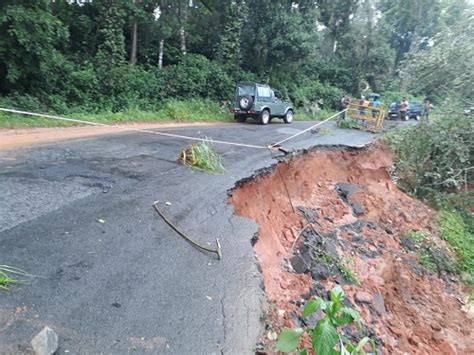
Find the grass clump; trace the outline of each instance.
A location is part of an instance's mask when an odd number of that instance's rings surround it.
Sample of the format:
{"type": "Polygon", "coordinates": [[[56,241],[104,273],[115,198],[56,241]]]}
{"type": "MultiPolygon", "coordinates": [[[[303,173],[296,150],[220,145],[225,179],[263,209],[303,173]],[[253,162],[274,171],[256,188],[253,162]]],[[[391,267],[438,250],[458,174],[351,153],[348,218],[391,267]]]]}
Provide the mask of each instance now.
{"type": "Polygon", "coordinates": [[[357,124],[357,121],[353,119],[349,118],[346,118],[340,122],[339,127],[345,129],[350,129],[354,128],[357,124]]]}
{"type": "Polygon", "coordinates": [[[429,235],[429,233],[425,231],[419,231],[411,230],[404,236],[414,242],[418,243],[422,241],[428,237],[429,235]]]}
{"type": "Polygon", "coordinates": [[[470,284],[474,284],[474,235],[468,227],[460,214],[452,211],[444,210],[440,213],[439,224],[442,238],[446,240],[452,248],[456,255],[458,268],[464,281],[470,284]]]}
{"type": "Polygon", "coordinates": [[[336,263],[336,266],[344,278],[351,283],[356,285],[360,285],[360,281],[356,273],[347,267],[345,262],[341,261],[340,261],[336,263]]]}
{"type": "Polygon", "coordinates": [[[402,241],[405,245],[405,249],[416,253],[417,260],[424,268],[433,273],[441,275],[447,273],[452,274],[457,272],[456,262],[451,254],[436,244],[428,231],[418,231],[410,230],[403,236],[402,241]]]}
{"type": "Polygon", "coordinates": [[[439,270],[438,266],[433,258],[431,253],[430,253],[429,249],[425,248],[417,252],[417,259],[420,264],[428,270],[436,274],[439,270]]]}
{"type": "Polygon", "coordinates": [[[6,265],[0,265],[0,290],[6,291],[10,291],[12,289],[23,282],[16,278],[18,276],[32,276],[20,269],[6,265]]]}
{"type": "Polygon", "coordinates": [[[220,155],[216,151],[213,146],[211,142],[204,141],[192,145],[186,149],[182,151],[178,160],[185,165],[204,172],[213,173],[221,173],[225,171],[224,167],[223,167],[220,155]]]}

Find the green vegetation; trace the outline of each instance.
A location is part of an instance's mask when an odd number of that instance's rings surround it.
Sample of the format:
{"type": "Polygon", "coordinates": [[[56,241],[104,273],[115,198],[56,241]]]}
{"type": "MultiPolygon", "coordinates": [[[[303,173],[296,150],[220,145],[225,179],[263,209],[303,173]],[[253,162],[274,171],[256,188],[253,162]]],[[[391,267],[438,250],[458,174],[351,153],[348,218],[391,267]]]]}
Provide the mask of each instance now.
{"type": "Polygon", "coordinates": [[[348,267],[349,262],[345,260],[338,260],[336,263],[336,267],[344,278],[351,283],[356,285],[360,285],[360,282],[358,276],[357,278],[357,274],[348,267]]]}
{"type": "Polygon", "coordinates": [[[438,267],[429,250],[430,249],[423,249],[418,252],[417,253],[417,258],[419,263],[431,272],[436,273],[438,272],[438,267]]]}
{"type": "MultiPolygon", "coordinates": [[[[3,0],[0,8],[0,106],[47,113],[94,119],[101,122],[181,120],[228,120],[227,107],[234,93],[234,83],[243,80],[253,80],[271,84],[293,101],[297,109],[296,119],[308,118],[315,119],[328,117],[337,107],[341,94],[347,92],[356,97],[371,91],[382,93],[386,102],[399,99],[408,92],[420,98],[428,95],[438,101],[448,94],[452,99],[472,100],[472,70],[474,58],[472,41],[457,40],[462,35],[472,39],[472,4],[466,0],[418,0],[410,2],[396,2],[384,0],[287,1],[283,0],[188,0],[95,1],[3,0]]],[[[27,127],[45,125],[70,125],[65,123],[1,114],[0,127],[27,127]]]]}
{"type": "Polygon", "coordinates": [[[346,119],[342,120],[339,126],[340,128],[347,129],[351,129],[357,125],[357,121],[353,119],[349,118],[344,118],[346,119]]]}
{"type": "Polygon", "coordinates": [[[303,310],[302,317],[307,318],[319,310],[324,311],[324,316],[319,319],[313,327],[290,329],[283,330],[279,336],[276,346],[277,350],[287,353],[293,352],[297,350],[301,354],[308,354],[308,349],[298,349],[302,334],[307,333],[311,338],[312,349],[317,355],[342,354],[365,354],[364,349],[366,345],[371,344],[374,350],[374,343],[367,337],[363,338],[358,344],[354,344],[338,330],[351,324],[354,323],[360,327],[361,323],[360,315],[355,310],[343,306],[344,293],[341,288],[337,287],[330,291],[330,300],[326,301],[318,297],[309,301],[303,310]]]}
{"type": "Polygon", "coordinates": [[[429,235],[429,233],[425,231],[417,231],[411,230],[404,236],[407,238],[411,240],[416,243],[418,243],[424,241],[429,235]]]}
{"type": "Polygon", "coordinates": [[[474,147],[474,143],[472,139],[472,126],[471,119],[466,116],[453,114],[442,119],[434,120],[428,124],[421,124],[414,127],[404,127],[391,133],[386,136],[390,146],[396,154],[396,166],[395,176],[399,185],[410,193],[427,200],[440,207],[446,202],[445,196],[453,201],[456,196],[448,196],[453,192],[458,196],[467,192],[467,185],[472,179],[474,172],[472,168],[472,154],[474,147]]]}
{"type": "Polygon", "coordinates": [[[220,155],[216,152],[211,143],[205,141],[193,145],[181,152],[179,160],[185,165],[189,166],[195,169],[211,173],[221,173],[225,171],[225,170],[222,164],[220,155]]]}
{"type": "Polygon", "coordinates": [[[16,278],[16,276],[32,276],[21,270],[17,268],[6,265],[0,265],[0,290],[7,291],[11,290],[16,286],[22,283],[21,281],[16,278]]]}
{"type": "MultiPolygon", "coordinates": [[[[387,135],[387,141],[396,154],[394,177],[400,187],[409,193],[420,198],[441,211],[439,221],[441,235],[449,244],[457,256],[457,265],[453,268],[462,275],[462,279],[468,283],[474,283],[474,218],[470,209],[473,199],[472,187],[474,173],[473,166],[474,149],[472,121],[469,117],[452,113],[414,127],[406,127],[395,131],[387,135]]],[[[419,260],[429,269],[433,269],[433,264],[437,265],[437,270],[452,270],[450,263],[443,257],[438,258],[435,251],[428,245],[421,249],[418,253],[419,260]]]]}
{"type": "Polygon", "coordinates": [[[311,246],[316,253],[315,257],[315,261],[322,263],[327,266],[331,269],[336,270],[341,273],[342,276],[349,282],[353,284],[359,285],[360,283],[357,274],[348,267],[349,261],[341,259],[336,256],[334,256],[327,252],[324,248],[324,242],[322,248],[318,248],[311,246]]]}
{"type": "Polygon", "coordinates": [[[470,284],[474,284],[474,232],[468,228],[461,214],[455,211],[451,211],[443,210],[440,216],[439,223],[442,237],[450,244],[456,254],[458,263],[458,268],[464,281],[470,284]]]}
{"type": "Polygon", "coordinates": [[[405,234],[404,238],[412,242],[408,244],[404,247],[409,251],[416,252],[416,256],[419,263],[429,271],[436,274],[452,273],[456,273],[459,268],[455,259],[452,255],[435,243],[433,238],[427,231],[414,231],[412,230],[405,234]]]}
{"type": "MultiPolygon", "coordinates": [[[[116,112],[104,112],[93,114],[89,114],[80,112],[71,112],[65,117],[93,122],[113,124],[140,122],[180,122],[184,121],[191,122],[232,122],[232,115],[225,109],[220,107],[215,101],[196,99],[191,99],[186,101],[171,100],[164,102],[162,107],[158,108],[154,111],[149,111],[131,110],[116,112]]],[[[70,122],[38,117],[8,114],[0,111],[0,128],[17,128],[48,127],[59,126],[66,127],[80,124],[78,123],[70,122]]]]}

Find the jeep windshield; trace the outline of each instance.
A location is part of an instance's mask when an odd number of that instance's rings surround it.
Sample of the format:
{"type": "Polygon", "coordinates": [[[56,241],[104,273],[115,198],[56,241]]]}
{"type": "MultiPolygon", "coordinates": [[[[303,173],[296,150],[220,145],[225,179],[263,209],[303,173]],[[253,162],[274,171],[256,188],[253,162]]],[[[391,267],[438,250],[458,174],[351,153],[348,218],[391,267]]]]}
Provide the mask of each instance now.
{"type": "Polygon", "coordinates": [[[239,85],[238,88],[238,96],[242,96],[247,95],[254,97],[255,95],[255,86],[251,85],[239,85]]]}

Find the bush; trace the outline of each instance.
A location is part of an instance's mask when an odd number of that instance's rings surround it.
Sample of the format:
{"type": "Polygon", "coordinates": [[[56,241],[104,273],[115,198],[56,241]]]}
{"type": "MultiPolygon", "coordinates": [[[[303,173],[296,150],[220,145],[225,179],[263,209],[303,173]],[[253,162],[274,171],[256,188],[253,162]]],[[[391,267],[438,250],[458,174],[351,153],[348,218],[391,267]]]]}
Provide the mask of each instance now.
{"type": "Polygon", "coordinates": [[[190,54],[183,57],[182,61],[175,65],[166,66],[163,70],[163,78],[165,83],[165,91],[168,98],[202,98],[218,100],[227,100],[233,97],[235,81],[226,72],[224,67],[216,62],[212,61],[201,55],[190,54]]]}
{"type": "Polygon", "coordinates": [[[451,246],[457,255],[458,269],[464,281],[474,284],[474,218],[471,211],[473,198],[471,186],[473,181],[473,170],[474,144],[472,140],[473,127],[470,117],[461,116],[447,116],[429,123],[423,123],[413,127],[405,127],[387,135],[389,144],[396,154],[394,177],[404,190],[425,200],[434,207],[442,210],[439,220],[441,235],[451,246]]]}
{"type": "Polygon", "coordinates": [[[473,164],[474,150],[474,144],[472,138],[472,124],[469,117],[461,116],[453,116],[427,124],[421,124],[414,127],[404,127],[386,136],[389,144],[396,154],[395,174],[399,184],[405,190],[422,198],[433,200],[437,192],[447,193],[452,192],[457,192],[466,187],[471,182],[474,171],[470,168],[473,164]]]}
{"type": "Polygon", "coordinates": [[[470,230],[460,214],[453,211],[443,210],[440,215],[439,222],[442,237],[450,244],[457,256],[459,270],[464,281],[471,284],[474,284],[474,233],[470,230]]]}

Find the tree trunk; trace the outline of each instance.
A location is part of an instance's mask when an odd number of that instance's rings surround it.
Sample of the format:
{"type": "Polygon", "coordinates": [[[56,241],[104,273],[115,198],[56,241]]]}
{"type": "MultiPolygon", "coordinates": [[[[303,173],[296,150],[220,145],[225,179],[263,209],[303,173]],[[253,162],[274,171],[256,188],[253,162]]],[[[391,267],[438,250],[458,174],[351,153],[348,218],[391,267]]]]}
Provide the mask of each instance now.
{"type": "Polygon", "coordinates": [[[161,39],[159,43],[159,51],[158,66],[160,70],[162,69],[163,61],[164,43],[164,39],[161,39]]]}
{"type": "MultiPolygon", "coordinates": [[[[130,64],[134,65],[137,61],[137,21],[136,17],[133,17],[132,20],[133,22],[132,27],[132,31],[131,35],[132,39],[131,49],[130,56],[130,64]]],[[[132,0],[133,4],[137,4],[137,0],[132,0]]]]}
{"type": "Polygon", "coordinates": [[[184,27],[180,27],[179,33],[180,31],[181,45],[181,51],[183,55],[186,55],[187,52],[186,47],[186,33],[184,27]]]}
{"type": "Polygon", "coordinates": [[[185,24],[187,23],[188,17],[187,9],[188,5],[185,0],[184,6],[180,0],[179,5],[179,19],[180,25],[179,32],[181,45],[180,48],[183,55],[186,55],[187,51],[186,44],[186,35],[185,24]]]}

